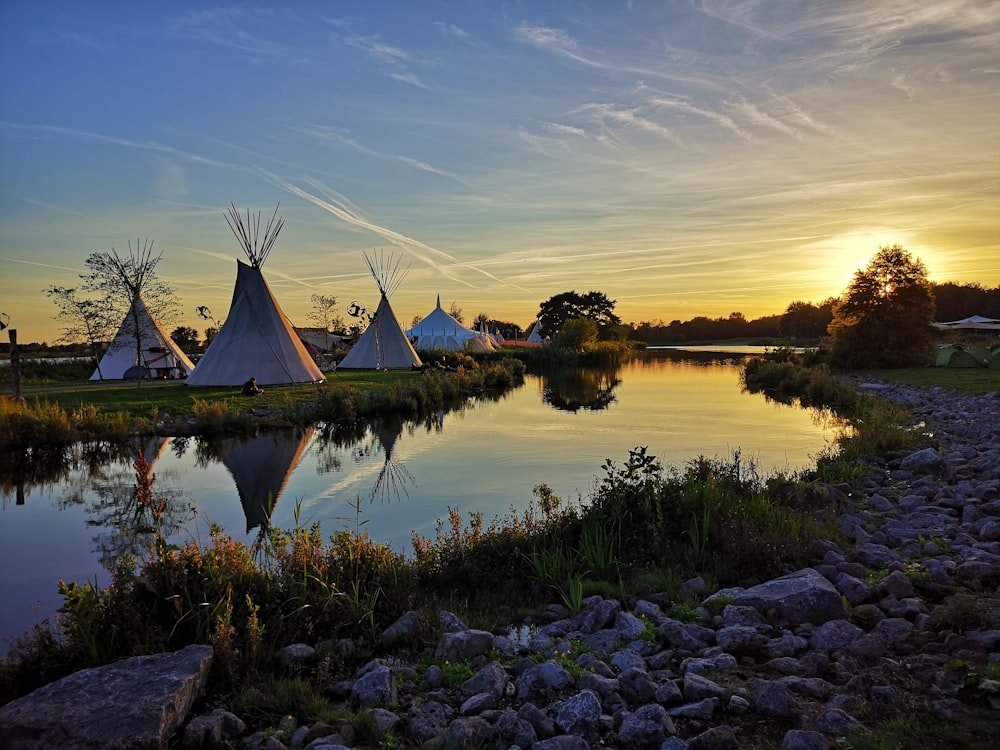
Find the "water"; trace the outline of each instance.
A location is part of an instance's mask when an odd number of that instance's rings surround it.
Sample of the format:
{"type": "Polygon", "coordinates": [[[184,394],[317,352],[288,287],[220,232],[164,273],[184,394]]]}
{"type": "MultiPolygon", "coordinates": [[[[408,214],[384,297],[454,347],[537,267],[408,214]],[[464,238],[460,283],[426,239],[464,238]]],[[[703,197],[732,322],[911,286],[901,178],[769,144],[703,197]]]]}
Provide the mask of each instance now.
{"type": "MultiPolygon", "coordinates": [[[[330,439],[321,426],[287,434],[267,434],[248,440],[156,439],[141,447],[156,476],[155,494],[168,500],[167,520],[173,541],[207,538],[208,525],[213,522],[238,539],[254,540],[258,522],[269,514],[274,526],[320,523],[325,537],[339,528],[361,526],[373,537],[408,553],[412,530],[433,538],[437,519],[446,518],[449,507],[491,518],[530,504],[534,486],[545,482],[564,502],[588,498],[606,458],[623,464],[632,448],[643,446],[665,463],[680,466],[701,455],[729,459],[735,450],[765,471],[792,472],[811,465],[837,434],[838,426],[824,415],[740,392],[738,361],[717,355],[658,351],[615,370],[573,371],[544,378],[528,377],[525,385],[496,400],[472,400],[461,410],[438,414],[418,424],[392,419],[330,439]]],[[[0,640],[25,630],[38,620],[51,617],[61,602],[56,587],[57,580],[107,582],[104,565],[124,553],[137,551],[132,512],[134,477],[131,461],[122,460],[91,469],[80,465],[55,482],[18,489],[4,477],[0,529],[0,640]]]]}

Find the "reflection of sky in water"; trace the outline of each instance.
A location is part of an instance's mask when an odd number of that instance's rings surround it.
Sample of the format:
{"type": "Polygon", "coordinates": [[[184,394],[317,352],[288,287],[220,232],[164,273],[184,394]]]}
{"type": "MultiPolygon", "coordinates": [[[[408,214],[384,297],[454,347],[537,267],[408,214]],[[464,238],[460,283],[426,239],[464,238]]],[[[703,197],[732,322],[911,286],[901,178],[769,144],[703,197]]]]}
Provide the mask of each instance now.
{"type": "MultiPolygon", "coordinates": [[[[698,456],[728,458],[736,449],[766,472],[795,470],[810,465],[835,435],[813,413],[768,402],[763,396],[740,393],[738,369],[732,365],[687,363],[657,359],[620,369],[614,401],[604,410],[559,411],[542,402],[543,382],[535,377],[497,402],[485,401],[444,416],[439,429],[423,424],[405,425],[393,444],[390,433],[369,433],[358,446],[322,446],[318,433],[312,433],[273,510],[272,524],[286,528],[301,524],[321,523],[324,536],[355,523],[354,501],[359,497],[362,527],[374,538],[409,553],[411,530],[433,537],[437,519],[446,517],[448,507],[481,512],[488,518],[528,506],[535,485],[546,482],[564,502],[588,496],[606,458],[623,464],[630,449],[643,444],[666,464],[681,465],[698,456]],[[396,469],[399,499],[371,498],[377,481],[396,469]],[[391,444],[391,464],[386,470],[385,439],[391,444]]],[[[27,628],[35,619],[30,606],[41,597],[40,616],[49,616],[59,602],[56,580],[106,580],[97,562],[96,537],[110,531],[85,526],[96,498],[92,490],[83,492],[84,503],[59,509],[69,488],[57,486],[32,490],[22,507],[6,496],[0,518],[0,601],[4,601],[0,636],[27,628]]],[[[179,504],[196,503],[197,517],[184,523],[174,540],[207,539],[208,524],[213,522],[238,539],[252,540],[257,532],[246,532],[246,518],[231,474],[221,462],[195,463],[193,439],[182,452],[180,444],[162,451],[155,465],[156,487],[179,504]]]]}

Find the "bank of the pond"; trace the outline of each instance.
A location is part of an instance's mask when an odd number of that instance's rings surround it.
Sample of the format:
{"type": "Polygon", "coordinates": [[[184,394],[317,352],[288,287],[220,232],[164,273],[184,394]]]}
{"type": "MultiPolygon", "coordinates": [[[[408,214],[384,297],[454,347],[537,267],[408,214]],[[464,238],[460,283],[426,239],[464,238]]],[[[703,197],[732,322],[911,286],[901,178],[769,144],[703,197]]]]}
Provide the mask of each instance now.
{"type": "MultiPolygon", "coordinates": [[[[245,685],[193,705],[194,720],[180,717],[152,739],[161,742],[176,728],[178,746],[201,747],[215,738],[245,748],[341,747],[520,747],[533,750],[594,747],[704,748],[957,747],[986,750],[995,742],[995,690],[1000,651],[1000,401],[995,394],[974,396],[861,380],[859,390],[906,406],[913,414],[906,426],[920,441],[891,455],[869,456],[864,471],[832,483],[816,479],[786,490],[807,513],[835,520],[831,535],[814,543],[809,561],[785,575],[719,591],[700,578],[681,581],[678,590],[639,588],[556,602],[526,620],[468,625],[451,611],[459,601],[441,598],[436,607],[405,612],[373,639],[330,639],[324,630],[280,645],[272,668],[262,661],[245,685]]],[[[97,682],[118,695],[102,693],[102,711],[157,707],[145,688],[190,667],[192,683],[203,682],[212,648],[167,662],[125,662],[128,668],[79,675],[75,681],[0,708],[0,732],[14,747],[58,730],[60,738],[85,736],[97,746],[110,746],[125,723],[96,730],[86,703],[97,682]]],[[[644,461],[634,456],[635,474],[612,472],[612,495],[627,488],[643,493],[644,461]]],[[[225,630],[205,633],[214,646],[215,681],[237,655],[226,650],[225,630]]],[[[727,478],[719,466],[705,468],[709,487],[727,478]]],[[[444,534],[453,546],[470,539],[444,534]]],[[[222,546],[219,556],[239,552],[222,546]]]]}

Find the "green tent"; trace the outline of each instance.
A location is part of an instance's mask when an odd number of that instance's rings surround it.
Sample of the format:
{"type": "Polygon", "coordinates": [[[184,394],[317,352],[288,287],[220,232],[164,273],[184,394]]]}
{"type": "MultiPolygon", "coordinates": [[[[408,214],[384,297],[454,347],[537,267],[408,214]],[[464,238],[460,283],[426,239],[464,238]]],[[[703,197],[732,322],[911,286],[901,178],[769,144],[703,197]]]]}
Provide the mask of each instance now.
{"type": "Polygon", "coordinates": [[[960,346],[952,345],[941,347],[938,352],[935,365],[957,368],[970,368],[983,366],[983,363],[972,354],[960,346]]]}

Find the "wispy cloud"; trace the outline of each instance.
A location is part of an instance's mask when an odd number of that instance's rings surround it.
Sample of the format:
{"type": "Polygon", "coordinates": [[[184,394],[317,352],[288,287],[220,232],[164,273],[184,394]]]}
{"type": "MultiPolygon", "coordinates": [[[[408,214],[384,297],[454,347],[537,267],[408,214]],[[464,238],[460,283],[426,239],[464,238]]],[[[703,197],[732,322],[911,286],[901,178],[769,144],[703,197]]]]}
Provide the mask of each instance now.
{"type": "Polygon", "coordinates": [[[433,64],[429,61],[383,41],[380,35],[362,35],[352,34],[338,37],[343,43],[362,52],[366,57],[380,64],[384,75],[409,85],[429,91],[438,90],[439,86],[421,77],[413,70],[414,66],[426,67],[433,64]]]}
{"type": "Polygon", "coordinates": [[[467,181],[459,175],[449,171],[435,167],[421,160],[409,156],[377,150],[364,145],[357,139],[348,135],[337,128],[315,124],[292,127],[297,131],[319,140],[335,140],[351,147],[359,152],[377,159],[402,163],[415,169],[437,175],[467,185],[467,181]]]}
{"type": "Polygon", "coordinates": [[[290,47],[268,40],[252,32],[253,27],[262,26],[266,28],[274,15],[274,11],[266,8],[238,8],[233,6],[192,12],[176,18],[171,27],[174,33],[184,38],[218,47],[232,49],[255,56],[282,57],[293,51],[290,47]]]}

